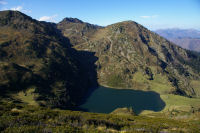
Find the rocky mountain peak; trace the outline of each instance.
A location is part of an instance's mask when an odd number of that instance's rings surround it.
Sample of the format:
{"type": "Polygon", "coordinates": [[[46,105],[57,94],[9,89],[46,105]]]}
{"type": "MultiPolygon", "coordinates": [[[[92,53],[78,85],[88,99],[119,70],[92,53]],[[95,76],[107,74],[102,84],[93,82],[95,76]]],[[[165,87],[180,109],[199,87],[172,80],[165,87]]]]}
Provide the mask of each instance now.
{"type": "Polygon", "coordinates": [[[102,27],[95,25],[84,22],[76,18],[66,18],[64,19],[60,22],[57,24],[57,28],[62,31],[63,35],[66,37],[70,38],[72,40],[70,40],[73,46],[74,45],[79,44],[88,40],[88,38],[90,38],[97,30],[98,29],[102,28],[102,27]]]}
{"type": "Polygon", "coordinates": [[[14,11],[8,10],[6,11],[0,11],[0,25],[3,26],[9,25],[13,25],[15,24],[16,26],[21,25],[21,24],[27,22],[28,20],[29,24],[31,22],[35,22],[37,21],[28,16],[18,11],[14,11]]]}
{"type": "Polygon", "coordinates": [[[67,17],[65,18],[60,22],[63,23],[61,22],[70,23],[84,23],[84,22],[76,18],[67,17]]]}

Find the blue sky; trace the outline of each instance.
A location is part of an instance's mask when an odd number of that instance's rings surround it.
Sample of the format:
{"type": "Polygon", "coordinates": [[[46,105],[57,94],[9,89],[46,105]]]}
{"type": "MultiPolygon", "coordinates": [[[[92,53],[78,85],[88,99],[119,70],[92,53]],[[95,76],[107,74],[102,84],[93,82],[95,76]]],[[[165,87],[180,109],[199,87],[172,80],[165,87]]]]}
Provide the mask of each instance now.
{"type": "Polygon", "coordinates": [[[158,29],[169,28],[182,28],[186,29],[189,28],[200,29],[200,0],[0,0],[0,10],[18,10],[36,19],[41,20],[57,22],[61,21],[64,17],[73,17],[78,18],[86,22],[99,25],[104,26],[114,23],[127,20],[132,20],[137,22],[143,25],[152,30],[158,29]]]}

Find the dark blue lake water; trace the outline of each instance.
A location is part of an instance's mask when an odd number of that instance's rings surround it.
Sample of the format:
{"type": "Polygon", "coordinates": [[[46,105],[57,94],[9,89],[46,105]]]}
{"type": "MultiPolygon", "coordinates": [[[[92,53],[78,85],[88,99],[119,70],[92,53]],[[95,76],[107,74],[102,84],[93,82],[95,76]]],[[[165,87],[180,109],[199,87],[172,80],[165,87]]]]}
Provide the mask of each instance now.
{"type": "Polygon", "coordinates": [[[116,109],[116,108],[127,107],[132,107],[135,113],[139,114],[141,111],[146,110],[156,111],[161,111],[165,106],[165,104],[163,100],[161,99],[159,94],[155,92],[151,91],[144,91],[125,89],[118,89],[108,88],[100,86],[92,92],[86,100],[80,107],[82,110],[90,112],[103,113],[109,113],[116,109]]]}

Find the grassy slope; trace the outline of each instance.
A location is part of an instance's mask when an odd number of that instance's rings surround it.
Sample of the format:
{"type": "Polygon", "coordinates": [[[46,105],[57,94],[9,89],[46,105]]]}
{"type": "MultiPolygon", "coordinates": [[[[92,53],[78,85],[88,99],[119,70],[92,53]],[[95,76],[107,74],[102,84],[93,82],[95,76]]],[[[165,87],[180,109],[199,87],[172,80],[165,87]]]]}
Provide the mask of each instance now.
{"type": "Polygon", "coordinates": [[[12,94],[11,97],[13,97],[13,98],[18,100],[22,102],[27,104],[32,105],[38,106],[38,102],[36,100],[37,97],[38,99],[39,95],[39,94],[33,92],[35,92],[35,88],[33,87],[31,88],[30,88],[25,91],[21,91],[16,94],[12,94]]]}
{"type": "Polygon", "coordinates": [[[197,91],[197,96],[200,96],[200,81],[198,80],[193,80],[192,79],[191,84],[193,87],[195,91],[196,93],[197,91]]]}
{"type": "Polygon", "coordinates": [[[191,111],[192,108],[196,108],[194,109],[200,108],[200,99],[194,98],[189,98],[177,95],[167,94],[165,95],[161,95],[161,98],[166,102],[166,106],[163,111],[171,110],[175,109],[176,110],[184,111],[188,112],[191,111]]]}
{"type": "Polygon", "coordinates": [[[171,132],[200,132],[200,126],[199,128],[200,118],[198,113],[192,115],[197,119],[190,119],[184,120],[180,119],[168,118],[164,115],[160,113],[159,115],[143,116],[134,116],[106,114],[89,113],[85,112],[74,111],[54,109],[54,110],[46,108],[37,107],[28,105],[8,103],[1,103],[0,106],[1,110],[0,111],[0,132],[16,132],[14,133],[22,132],[80,132],[90,133],[97,132],[131,132],[129,133],[138,132],[160,132],[164,131],[171,132]]]}

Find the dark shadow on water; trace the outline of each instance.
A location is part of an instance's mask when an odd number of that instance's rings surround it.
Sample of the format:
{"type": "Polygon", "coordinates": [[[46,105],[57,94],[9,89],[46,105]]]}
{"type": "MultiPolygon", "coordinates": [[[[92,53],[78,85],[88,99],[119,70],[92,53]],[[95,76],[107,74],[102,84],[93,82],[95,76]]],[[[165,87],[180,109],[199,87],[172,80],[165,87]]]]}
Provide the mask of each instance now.
{"type": "Polygon", "coordinates": [[[164,101],[161,99],[159,94],[155,92],[151,91],[129,90],[131,89],[115,89],[103,87],[100,86],[100,87],[93,91],[93,92],[88,98],[81,106],[79,106],[78,110],[90,112],[103,113],[109,113],[116,109],[117,108],[128,107],[132,107],[134,111],[136,114],[140,114],[143,110],[149,110],[157,112],[162,110],[165,106],[166,105],[164,101]]]}

